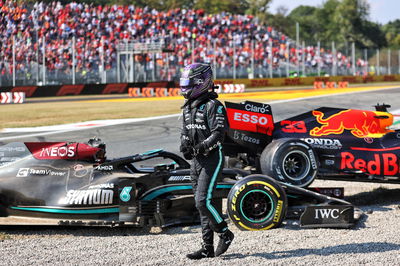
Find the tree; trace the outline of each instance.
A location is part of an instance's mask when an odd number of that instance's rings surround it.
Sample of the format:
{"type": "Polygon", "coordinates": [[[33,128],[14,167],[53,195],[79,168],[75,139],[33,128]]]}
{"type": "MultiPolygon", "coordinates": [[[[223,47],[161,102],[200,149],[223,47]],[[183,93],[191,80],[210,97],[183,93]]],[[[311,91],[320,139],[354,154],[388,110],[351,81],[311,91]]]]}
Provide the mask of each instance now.
{"type": "Polygon", "coordinates": [[[388,23],[382,27],[382,30],[385,35],[385,39],[386,39],[388,45],[392,48],[396,48],[396,49],[400,48],[400,20],[398,19],[394,21],[388,23]]]}
{"type": "Polygon", "coordinates": [[[202,9],[207,13],[212,13],[212,14],[221,12],[223,11],[228,12],[232,14],[244,14],[244,13],[249,7],[249,3],[245,0],[221,0],[217,1],[213,0],[198,0],[194,2],[194,8],[197,9],[202,9]]]}
{"type": "Polygon", "coordinates": [[[249,6],[247,10],[246,11],[247,14],[252,15],[258,18],[259,19],[261,23],[263,23],[267,22],[268,17],[272,15],[268,13],[268,8],[272,0],[247,0],[249,6]]]}
{"type": "Polygon", "coordinates": [[[301,25],[300,34],[300,39],[311,41],[315,44],[318,40],[319,32],[321,29],[315,15],[318,8],[314,7],[301,5],[292,11],[287,18],[289,20],[293,23],[291,27],[294,28],[291,30],[287,30],[288,34],[295,36],[295,23],[297,22],[301,25]]]}
{"type": "Polygon", "coordinates": [[[281,32],[289,36],[296,36],[295,35],[295,27],[294,29],[295,22],[290,19],[291,18],[287,16],[288,9],[287,8],[283,6],[279,6],[275,15],[269,14],[268,15],[266,19],[267,24],[272,27],[281,32]],[[293,34],[294,31],[294,35],[293,34]]]}

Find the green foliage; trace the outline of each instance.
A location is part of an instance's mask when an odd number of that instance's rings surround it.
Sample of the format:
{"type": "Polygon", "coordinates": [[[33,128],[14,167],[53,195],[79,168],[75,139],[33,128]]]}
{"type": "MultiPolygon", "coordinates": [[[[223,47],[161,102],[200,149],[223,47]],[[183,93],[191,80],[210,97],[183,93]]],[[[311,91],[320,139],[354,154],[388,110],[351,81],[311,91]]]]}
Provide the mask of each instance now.
{"type": "MultiPolygon", "coordinates": [[[[351,42],[355,42],[357,48],[379,48],[387,45],[384,33],[379,25],[368,20],[369,10],[370,8],[366,0],[328,0],[320,7],[300,6],[293,10],[287,18],[291,21],[300,23],[300,38],[314,44],[318,41],[325,43],[335,42],[338,49],[348,48],[351,42]]],[[[283,31],[293,39],[295,38],[294,25],[289,29],[283,31]]],[[[394,36],[391,32],[388,36],[394,36]]]]}
{"type": "Polygon", "coordinates": [[[392,47],[398,49],[400,48],[400,21],[398,18],[397,20],[390,22],[383,26],[383,31],[385,35],[387,41],[390,47],[392,47]]]}

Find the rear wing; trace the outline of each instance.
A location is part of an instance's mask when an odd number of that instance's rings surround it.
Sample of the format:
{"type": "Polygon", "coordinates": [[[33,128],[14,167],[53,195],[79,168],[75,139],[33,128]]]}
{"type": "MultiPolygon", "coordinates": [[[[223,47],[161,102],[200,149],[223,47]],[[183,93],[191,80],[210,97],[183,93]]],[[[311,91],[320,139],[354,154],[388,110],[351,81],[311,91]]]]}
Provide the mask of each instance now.
{"type": "Polygon", "coordinates": [[[229,124],[229,129],[227,133],[227,138],[224,144],[227,149],[231,153],[249,152],[254,153],[261,153],[265,146],[271,142],[273,130],[274,130],[274,124],[271,106],[267,104],[258,103],[256,102],[246,101],[239,103],[225,102],[229,124]]]}

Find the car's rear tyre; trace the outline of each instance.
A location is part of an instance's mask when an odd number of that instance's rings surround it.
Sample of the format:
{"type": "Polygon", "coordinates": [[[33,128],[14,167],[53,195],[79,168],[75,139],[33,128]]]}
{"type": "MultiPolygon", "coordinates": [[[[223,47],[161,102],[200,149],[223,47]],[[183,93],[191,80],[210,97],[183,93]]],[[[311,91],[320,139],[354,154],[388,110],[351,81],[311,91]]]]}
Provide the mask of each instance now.
{"type": "Polygon", "coordinates": [[[279,227],[286,215],[287,203],[286,193],[282,187],[272,178],[262,175],[250,175],[240,180],[233,186],[228,195],[228,205],[227,207],[229,216],[233,223],[240,229],[245,231],[250,230],[265,230],[279,227]]]}
{"type": "Polygon", "coordinates": [[[261,172],[278,180],[285,183],[300,187],[306,187],[314,181],[318,171],[318,164],[317,159],[313,150],[308,144],[302,141],[294,139],[278,139],[269,144],[262,153],[260,159],[260,164],[261,172]]]}

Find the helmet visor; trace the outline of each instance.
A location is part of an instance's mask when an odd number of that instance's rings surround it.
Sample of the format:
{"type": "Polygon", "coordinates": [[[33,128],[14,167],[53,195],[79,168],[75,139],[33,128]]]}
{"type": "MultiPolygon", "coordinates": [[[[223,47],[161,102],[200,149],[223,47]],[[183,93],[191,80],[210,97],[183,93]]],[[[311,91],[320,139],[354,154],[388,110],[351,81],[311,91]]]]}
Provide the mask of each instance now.
{"type": "Polygon", "coordinates": [[[188,78],[180,78],[180,86],[183,87],[187,87],[192,84],[190,84],[191,82],[189,81],[192,81],[188,78]]]}

